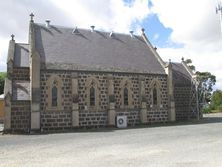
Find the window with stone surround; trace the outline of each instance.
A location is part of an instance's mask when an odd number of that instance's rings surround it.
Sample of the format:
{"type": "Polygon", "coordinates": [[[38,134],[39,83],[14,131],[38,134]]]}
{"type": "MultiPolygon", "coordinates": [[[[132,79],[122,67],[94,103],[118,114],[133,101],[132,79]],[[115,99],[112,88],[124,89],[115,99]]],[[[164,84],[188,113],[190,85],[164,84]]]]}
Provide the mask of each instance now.
{"type": "Polygon", "coordinates": [[[95,88],[92,86],[91,85],[90,92],[90,106],[95,106],[95,88]]]}
{"type": "Polygon", "coordinates": [[[55,84],[52,88],[52,107],[56,107],[58,103],[57,102],[58,98],[58,94],[56,85],[55,84]]]}
{"type": "Polygon", "coordinates": [[[61,78],[57,75],[53,74],[48,79],[46,85],[47,89],[46,94],[47,94],[46,103],[46,110],[52,111],[51,110],[55,111],[57,110],[61,110],[63,109],[62,102],[62,82],[61,78]]]}
{"type": "Polygon", "coordinates": [[[153,105],[157,105],[157,90],[155,86],[154,85],[153,92],[153,105]]]}
{"type": "Polygon", "coordinates": [[[132,108],[133,106],[133,98],[132,85],[131,81],[127,78],[125,78],[121,81],[120,85],[121,91],[121,103],[120,101],[121,105],[121,108],[132,108]]]}
{"type": "Polygon", "coordinates": [[[124,91],[124,105],[127,106],[128,106],[129,102],[128,104],[128,90],[125,86],[124,91]]]}
{"type": "Polygon", "coordinates": [[[161,106],[161,94],[160,87],[160,83],[157,79],[153,79],[151,82],[150,86],[151,100],[151,107],[158,108],[161,106]]]}
{"type": "Polygon", "coordinates": [[[99,102],[100,98],[99,97],[100,93],[99,88],[99,82],[97,78],[92,76],[91,76],[87,78],[86,83],[87,101],[86,99],[87,103],[87,108],[91,111],[98,111],[100,109],[99,102]]]}

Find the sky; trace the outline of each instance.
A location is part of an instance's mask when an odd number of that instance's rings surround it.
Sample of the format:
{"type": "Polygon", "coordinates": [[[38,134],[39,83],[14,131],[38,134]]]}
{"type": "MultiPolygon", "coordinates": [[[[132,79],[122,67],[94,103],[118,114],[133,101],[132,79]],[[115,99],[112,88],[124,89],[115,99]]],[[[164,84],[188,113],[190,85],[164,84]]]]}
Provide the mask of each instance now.
{"type": "Polygon", "coordinates": [[[89,28],[93,24],[97,30],[107,31],[111,31],[128,34],[131,29],[137,34],[141,34],[141,28],[145,28],[145,33],[152,44],[157,47],[157,51],[164,61],[181,62],[181,58],[192,59],[193,63],[198,71],[208,71],[217,77],[217,82],[214,89],[222,89],[222,37],[220,15],[216,13],[215,9],[219,0],[61,0],[6,0],[8,1],[0,0],[0,21],[1,25],[0,32],[0,71],[6,71],[6,61],[8,48],[8,44],[11,34],[15,34],[15,41],[21,43],[27,43],[28,39],[28,26],[30,18],[29,15],[32,11],[35,14],[34,21],[40,23],[44,23],[47,19],[51,20],[51,24],[72,27],[89,28]]]}

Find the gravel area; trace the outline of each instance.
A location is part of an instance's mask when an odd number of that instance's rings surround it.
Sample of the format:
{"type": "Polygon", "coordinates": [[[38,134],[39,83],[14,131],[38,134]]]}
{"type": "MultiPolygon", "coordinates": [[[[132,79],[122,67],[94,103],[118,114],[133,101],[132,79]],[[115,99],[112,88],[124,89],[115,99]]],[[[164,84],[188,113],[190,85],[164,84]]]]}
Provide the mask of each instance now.
{"type": "Polygon", "coordinates": [[[186,124],[145,128],[126,129],[118,130],[103,130],[87,132],[80,132],[38,135],[0,135],[0,166],[6,167],[16,166],[27,167],[32,166],[41,167],[45,166],[56,167],[64,166],[87,167],[102,167],[107,166],[114,167],[118,166],[125,167],[134,166],[138,167],[142,166],[147,167],[202,167],[210,167],[208,166],[219,167],[222,165],[222,135],[221,131],[222,123],[222,114],[212,114],[205,116],[201,123],[191,124],[186,124]]]}

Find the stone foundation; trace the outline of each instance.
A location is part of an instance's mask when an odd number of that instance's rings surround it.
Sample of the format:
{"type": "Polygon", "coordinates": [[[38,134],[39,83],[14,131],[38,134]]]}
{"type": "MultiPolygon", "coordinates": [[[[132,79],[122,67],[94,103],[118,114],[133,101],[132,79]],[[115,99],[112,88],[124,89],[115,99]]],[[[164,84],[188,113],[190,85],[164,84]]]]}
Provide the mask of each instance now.
{"type": "Polygon", "coordinates": [[[80,111],[79,114],[79,126],[82,127],[97,128],[102,127],[106,127],[108,124],[108,112],[106,111],[97,112],[85,111],[80,111]]]}
{"type": "Polygon", "coordinates": [[[12,101],[11,118],[11,129],[14,133],[16,131],[19,132],[29,132],[30,128],[30,101],[12,101]]]}
{"type": "Polygon", "coordinates": [[[71,129],[72,125],[71,119],[71,115],[72,113],[68,111],[51,111],[49,112],[42,112],[41,115],[41,129],[45,131],[62,130],[66,130],[71,129]]]}
{"type": "Polygon", "coordinates": [[[147,117],[148,123],[161,123],[168,122],[168,111],[165,109],[149,109],[147,113],[147,117]]]}
{"type": "Polygon", "coordinates": [[[116,116],[127,116],[127,126],[132,126],[139,125],[140,123],[140,115],[139,110],[131,110],[127,111],[116,111],[116,116]]]}

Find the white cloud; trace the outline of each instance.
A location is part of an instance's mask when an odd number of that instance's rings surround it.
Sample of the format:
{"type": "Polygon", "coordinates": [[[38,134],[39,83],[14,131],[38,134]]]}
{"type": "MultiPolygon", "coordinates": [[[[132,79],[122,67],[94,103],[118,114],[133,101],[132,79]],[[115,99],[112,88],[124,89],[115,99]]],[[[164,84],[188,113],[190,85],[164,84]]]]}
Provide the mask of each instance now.
{"type": "Polygon", "coordinates": [[[89,26],[94,25],[98,28],[101,29],[110,31],[111,30],[124,33],[128,33],[131,27],[132,23],[137,22],[142,22],[144,18],[146,18],[150,12],[148,5],[148,0],[134,0],[131,4],[127,4],[122,0],[105,0],[107,1],[101,0],[86,0],[88,1],[77,0],[73,1],[67,0],[59,1],[61,0],[52,0],[57,6],[66,13],[66,17],[70,19],[72,22],[73,27],[75,25],[88,28],[89,26]]]}
{"type": "Polygon", "coordinates": [[[222,36],[220,33],[220,26],[219,15],[216,15],[215,11],[216,3],[218,1],[206,0],[169,0],[165,1],[157,0],[152,0],[153,4],[153,12],[157,14],[162,24],[167,27],[171,28],[173,32],[170,37],[170,40],[177,43],[181,43],[185,46],[182,48],[162,48],[158,49],[160,54],[163,58],[167,60],[170,58],[177,61],[181,59],[181,57],[190,58],[193,60],[193,64],[197,67],[197,70],[202,71],[208,71],[217,76],[217,88],[222,89],[222,75],[221,77],[222,69],[222,36]]]}
{"type": "Polygon", "coordinates": [[[0,1],[0,20],[1,24],[0,39],[0,71],[6,70],[6,62],[8,43],[11,33],[15,34],[15,38],[16,42],[27,42],[28,38],[28,31],[29,15],[32,11],[35,15],[34,19],[36,23],[37,22],[43,23],[46,19],[50,19],[52,22],[52,24],[65,26],[72,27],[78,26],[79,27],[88,28],[92,25],[95,25],[97,29],[109,30],[113,30],[119,32],[128,33],[131,29],[134,22],[140,23],[148,16],[149,12],[148,4],[148,0],[134,0],[131,4],[127,4],[122,0],[89,0],[85,1],[81,0],[52,0],[48,1],[42,0],[25,0],[21,1],[11,0],[5,1],[0,1]],[[9,10],[13,7],[13,10],[9,10]]]}

